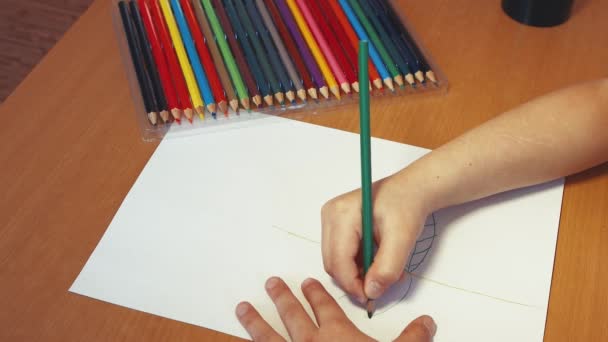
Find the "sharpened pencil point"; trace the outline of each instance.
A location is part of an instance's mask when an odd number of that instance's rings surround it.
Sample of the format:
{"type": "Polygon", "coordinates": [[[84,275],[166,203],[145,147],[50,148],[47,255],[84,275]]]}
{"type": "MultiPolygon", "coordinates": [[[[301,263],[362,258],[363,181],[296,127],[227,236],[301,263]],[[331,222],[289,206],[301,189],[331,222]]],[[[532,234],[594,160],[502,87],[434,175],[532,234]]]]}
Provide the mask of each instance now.
{"type": "Polygon", "coordinates": [[[432,82],[436,84],[438,82],[436,77],[433,71],[431,70],[430,70],[426,72],[426,77],[432,81],[432,82]]]}
{"type": "Polygon", "coordinates": [[[367,306],[366,304],[367,310],[367,314],[369,319],[371,319],[373,316],[375,309],[375,305],[374,300],[371,300],[371,299],[367,301],[367,306]]]}

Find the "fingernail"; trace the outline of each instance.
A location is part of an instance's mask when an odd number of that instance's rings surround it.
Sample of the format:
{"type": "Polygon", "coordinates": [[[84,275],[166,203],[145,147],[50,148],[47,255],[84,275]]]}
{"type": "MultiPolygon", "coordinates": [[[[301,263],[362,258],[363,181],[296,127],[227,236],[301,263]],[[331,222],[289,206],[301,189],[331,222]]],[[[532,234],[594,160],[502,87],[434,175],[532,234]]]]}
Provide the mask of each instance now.
{"type": "Polygon", "coordinates": [[[436,331],[437,327],[434,321],[431,317],[426,316],[426,317],[423,318],[422,322],[427,329],[429,333],[431,336],[435,336],[436,331]]]}
{"type": "Polygon", "coordinates": [[[370,299],[375,299],[381,296],[382,288],[381,286],[377,281],[373,280],[369,282],[365,292],[370,299]]]}
{"type": "Polygon", "coordinates": [[[309,286],[315,282],[315,280],[311,278],[307,278],[307,280],[306,278],[302,284],[302,288],[305,288],[309,286]]]}
{"type": "Polygon", "coordinates": [[[236,312],[237,316],[240,317],[244,316],[249,310],[249,306],[247,303],[243,302],[237,305],[236,312]]]}
{"type": "Polygon", "coordinates": [[[267,290],[271,290],[276,287],[279,283],[279,279],[277,277],[273,277],[269,279],[268,280],[266,283],[266,288],[267,290]]]}

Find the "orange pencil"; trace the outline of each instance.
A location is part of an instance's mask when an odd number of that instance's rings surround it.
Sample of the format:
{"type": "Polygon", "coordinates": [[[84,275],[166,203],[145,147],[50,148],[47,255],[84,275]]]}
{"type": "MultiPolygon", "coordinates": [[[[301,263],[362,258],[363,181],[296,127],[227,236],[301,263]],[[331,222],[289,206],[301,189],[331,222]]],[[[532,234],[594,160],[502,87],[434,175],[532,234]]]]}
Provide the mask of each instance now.
{"type": "Polygon", "coordinates": [[[211,90],[221,111],[226,114],[228,111],[228,106],[226,97],[218,74],[202,33],[198,23],[190,0],[180,0],[184,14],[192,35],[197,50],[210,85],[211,90]]]}
{"type": "MultiPolygon", "coordinates": [[[[358,36],[352,27],[348,19],[344,13],[338,1],[330,0],[324,1],[322,0],[318,2],[326,8],[322,9],[331,16],[333,14],[335,18],[340,24],[335,26],[342,27],[354,51],[357,51],[359,42],[358,36]]],[[[370,59],[368,63],[369,74],[373,84],[378,89],[382,89],[382,79],[376,67],[370,59]]],[[[390,77],[384,80],[389,89],[394,90],[393,80],[390,77]]]]}

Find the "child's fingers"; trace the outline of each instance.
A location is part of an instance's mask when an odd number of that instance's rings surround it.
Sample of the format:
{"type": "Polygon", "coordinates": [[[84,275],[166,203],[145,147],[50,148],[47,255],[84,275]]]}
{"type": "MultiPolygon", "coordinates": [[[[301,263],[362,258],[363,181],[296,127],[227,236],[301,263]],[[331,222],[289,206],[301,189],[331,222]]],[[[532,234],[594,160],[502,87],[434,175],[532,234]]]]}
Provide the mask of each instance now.
{"type": "Polygon", "coordinates": [[[379,297],[393,284],[400,279],[404,271],[404,268],[412,248],[415,242],[416,236],[404,231],[402,232],[394,232],[387,236],[383,236],[379,242],[379,247],[372,264],[365,278],[365,294],[370,298],[375,299],[379,297]]]}
{"type": "MultiPolygon", "coordinates": [[[[322,222],[322,254],[324,267],[327,273],[334,278],[339,285],[347,292],[356,297],[357,300],[363,303],[367,300],[363,292],[363,285],[358,268],[356,256],[360,246],[360,226],[361,222],[360,211],[360,203],[356,200],[341,197],[330,201],[323,206],[321,214],[322,222]]],[[[345,196],[352,196],[351,192],[345,196]]]]}
{"type": "Polygon", "coordinates": [[[309,341],[318,328],[306,312],[301,304],[286,284],[280,278],[272,277],[266,283],[266,290],[274,303],[281,318],[292,340],[297,341],[309,341]]]}
{"type": "Polygon", "coordinates": [[[367,299],[363,290],[363,283],[361,279],[356,257],[360,246],[360,237],[352,227],[341,227],[332,230],[326,247],[329,249],[329,254],[326,268],[328,272],[338,283],[345,291],[354,296],[359,302],[364,303],[367,299]]]}
{"type": "Polygon", "coordinates": [[[436,326],[434,320],[429,316],[421,316],[416,319],[409,324],[395,341],[396,342],[430,342],[434,336],[436,331],[436,326]]]}
{"type": "Polygon", "coordinates": [[[327,324],[331,324],[339,322],[347,322],[348,320],[344,312],[340,307],[335,300],[325,289],[319,281],[309,278],[302,283],[302,290],[314,313],[318,326],[322,327],[327,324]]]}
{"type": "Polygon", "coordinates": [[[241,302],[236,309],[236,313],[239,321],[255,342],[284,342],[285,340],[275,331],[271,327],[260,315],[252,305],[246,302],[241,302]]]}

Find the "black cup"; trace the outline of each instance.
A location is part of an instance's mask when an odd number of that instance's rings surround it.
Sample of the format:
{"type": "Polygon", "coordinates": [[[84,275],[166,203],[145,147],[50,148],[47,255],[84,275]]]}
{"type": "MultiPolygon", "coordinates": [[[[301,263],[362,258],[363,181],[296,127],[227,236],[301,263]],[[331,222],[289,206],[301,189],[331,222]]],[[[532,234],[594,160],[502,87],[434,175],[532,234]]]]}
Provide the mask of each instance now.
{"type": "Polygon", "coordinates": [[[519,22],[527,25],[541,27],[547,27],[559,25],[563,23],[569,19],[571,12],[573,0],[502,0],[502,8],[510,17],[519,22]]]}

